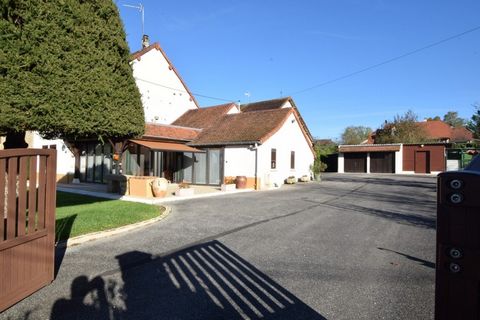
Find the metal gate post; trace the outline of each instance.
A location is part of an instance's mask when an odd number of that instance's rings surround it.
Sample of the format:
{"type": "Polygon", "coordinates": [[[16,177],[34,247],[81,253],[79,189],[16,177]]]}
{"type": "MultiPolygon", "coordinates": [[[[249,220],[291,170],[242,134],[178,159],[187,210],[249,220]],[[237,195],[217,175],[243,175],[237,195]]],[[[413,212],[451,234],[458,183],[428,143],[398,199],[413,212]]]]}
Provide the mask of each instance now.
{"type": "Polygon", "coordinates": [[[435,320],[458,319],[480,319],[480,157],[478,156],[462,171],[445,172],[438,175],[437,206],[436,282],[435,295],[435,320]]]}

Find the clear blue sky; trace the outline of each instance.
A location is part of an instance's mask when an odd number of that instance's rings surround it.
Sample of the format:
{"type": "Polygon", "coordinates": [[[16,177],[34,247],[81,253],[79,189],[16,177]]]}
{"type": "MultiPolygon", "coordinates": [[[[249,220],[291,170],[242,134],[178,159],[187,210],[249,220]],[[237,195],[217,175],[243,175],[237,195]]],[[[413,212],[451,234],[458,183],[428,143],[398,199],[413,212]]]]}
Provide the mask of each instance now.
{"type": "MultiPolygon", "coordinates": [[[[303,1],[270,0],[166,1],[140,0],[145,8],[145,33],[149,35],[152,42],[159,42],[185,81],[192,92],[244,103],[292,95],[313,135],[320,138],[338,138],[345,127],[351,125],[364,125],[376,129],[385,121],[410,109],[421,117],[442,116],[448,111],[458,111],[461,117],[470,118],[474,111],[472,104],[480,101],[480,30],[465,35],[421,52],[346,79],[298,94],[292,93],[356,71],[449,37],[480,25],[480,0],[401,0],[317,0],[303,1]],[[250,99],[244,92],[250,92],[250,99]]],[[[139,12],[121,4],[138,4],[138,0],[127,1],[117,0],[132,52],[141,48],[141,20],[139,12]]],[[[197,96],[200,106],[209,106],[224,102],[197,96]]]]}

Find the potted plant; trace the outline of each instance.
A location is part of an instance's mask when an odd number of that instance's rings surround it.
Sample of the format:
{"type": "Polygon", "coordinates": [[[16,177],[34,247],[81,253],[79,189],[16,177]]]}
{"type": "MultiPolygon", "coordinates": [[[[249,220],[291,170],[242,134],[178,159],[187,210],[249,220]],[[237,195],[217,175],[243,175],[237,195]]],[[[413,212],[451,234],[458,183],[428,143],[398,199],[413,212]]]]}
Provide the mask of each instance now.
{"type": "Polygon", "coordinates": [[[300,179],[301,182],[306,182],[310,181],[310,177],[307,175],[303,175],[300,179]]]}
{"type": "Polygon", "coordinates": [[[221,191],[225,191],[224,192],[228,191],[232,191],[236,189],[235,178],[231,177],[225,177],[224,182],[221,186],[221,191]]]}
{"type": "Polygon", "coordinates": [[[285,181],[286,184],[294,184],[296,183],[296,179],[295,176],[289,176],[285,181]]]}
{"type": "Polygon", "coordinates": [[[313,164],[310,167],[311,172],[312,170],[313,176],[315,181],[321,181],[321,172],[323,172],[326,170],[327,166],[325,163],[320,160],[320,158],[316,157],[313,164]]]}
{"type": "Polygon", "coordinates": [[[191,188],[190,184],[184,181],[178,185],[178,189],[175,193],[176,196],[193,196],[194,194],[194,190],[195,189],[191,188]]]}

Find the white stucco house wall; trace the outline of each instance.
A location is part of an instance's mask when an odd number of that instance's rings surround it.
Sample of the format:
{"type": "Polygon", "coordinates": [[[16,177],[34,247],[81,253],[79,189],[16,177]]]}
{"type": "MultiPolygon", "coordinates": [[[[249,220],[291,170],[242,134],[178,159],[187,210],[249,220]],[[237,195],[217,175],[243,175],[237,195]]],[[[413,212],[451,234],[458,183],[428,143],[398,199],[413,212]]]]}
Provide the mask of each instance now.
{"type": "Polygon", "coordinates": [[[180,75],[157,42],[137,52],[132,54],[132,59],[131,64],[133,71],[133,75],[140,93],[145,115],[145,121],[149,123],[170,124],[178,118],[188,110],[199,108],[197,102],[183,81],[180,75]]]}

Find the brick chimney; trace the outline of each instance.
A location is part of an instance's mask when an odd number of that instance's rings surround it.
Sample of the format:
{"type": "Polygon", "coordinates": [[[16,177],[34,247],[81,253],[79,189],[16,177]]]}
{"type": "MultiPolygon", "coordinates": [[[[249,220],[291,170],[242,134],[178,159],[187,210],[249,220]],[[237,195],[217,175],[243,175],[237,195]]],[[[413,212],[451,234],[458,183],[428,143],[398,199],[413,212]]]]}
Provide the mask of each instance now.
{"type": "Polygon", "coordinates": [[[142,49],[148,47],[150,45],[149,42],[149,36],[147,35],[143,35],[142,38],[142,49]]]}

